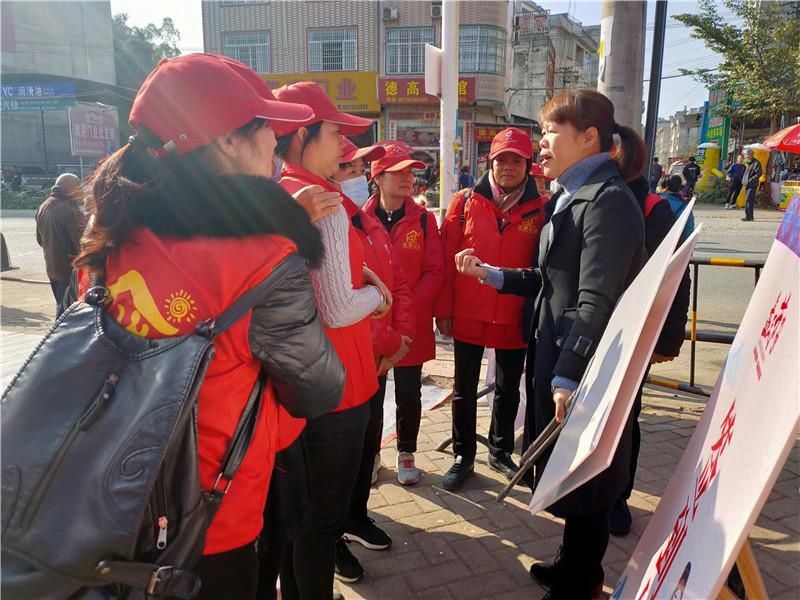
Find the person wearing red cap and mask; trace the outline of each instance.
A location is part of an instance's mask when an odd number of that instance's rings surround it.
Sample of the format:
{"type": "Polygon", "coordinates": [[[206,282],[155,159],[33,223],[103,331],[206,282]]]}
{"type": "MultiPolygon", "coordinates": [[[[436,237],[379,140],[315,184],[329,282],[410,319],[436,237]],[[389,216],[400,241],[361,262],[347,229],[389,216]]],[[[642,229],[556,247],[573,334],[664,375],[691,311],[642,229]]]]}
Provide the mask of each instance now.
{"type": "Polygon", "coordinates": [[[383,157],[371,162],[371,175],[379,190],[371,197],[364,209],[367,214],[377,217],[389,233],[394,250],[415,294],[416,335],[407,354],[398,361],[393,361],[395,389],[397,436],[397,478],[402,485],[416,484],[420,476],[414,462],[421,415],[421,375],[423,363],[436,357],[433,327],[433,305],[444,280],[444,258],[435,216],[413,200],[411,193],[414,179],[412,168],[425,169],[424,163],[411,159],[411,147],[395,140],[382,143],[387,151],[383,157]]]}
{"type": "Polygon", "coordinates": [[[455,377],[453,403],[453,447],[456,460],[443,479],[444,489],[457,490],[472,472],[476,448],[476,405],[477,388],[484,347],[496,349],[495,393],[489,437],[489,466],[511,479],[517,468],[511,457],[514,446],[514,424],[520,400],[519,389],[527,346],[523,324],[524,299],[503,295],[475,279],[456,272],[455,254],[470,247],[486,262],[496,266],[511,267],[528,267],[536,257],[540,232],[545,222],[544,205],[533,178],[528,177],[533,149],[529,134],[517,128],[508,128],[498,133],[493,140],[489,154],[490,167],[473,188],[459,191],[450,202],[441,230],[445,251],[445,283],[437,303],[437,325],[441,333],[454,338],[455,377]]]}
{"type": "MultiPolygon", "coordinates": [[[[91,220],[75,264],[79,270],[80,292],[84,294],[94,273],[103,273],[111,297],[108,310],[127,331],[152,339],[193,333],[197,325],[222,313],[234,300],[269,276],[277,264],[298,253],[315,267],[323,254],[320,236],[296,201],[270,179],[275,138],[272,128],[276,122],[306,121],[314,112],[306,106],[275,101],[265,83],[246,66],[221,56],[198,53],[161,61],[140,87],[131,109],[129,122],[135,133],[126,145],[100,164],[92,179],[91,220]]],[[[255,541],[259,533],[278,440],[275,424],[283,407],[296,417],[316,417],[336,407],[344,386],[344,371],[317,315],[306,267],[297,265],[252,311],[215,341],[215,353],[199,392],[197,422],[200,485],[207,492],[213,487],[238,419],[262,368],[270,375],[252,442],[232,483],[206,533],[203,556],[195,570],[202,582],[199,599],[255,599],[258,570],[255,541]]],[[[169,505],[158,521],[168,554],[174,534],[169,505]]]]}
{"type": "MultiPolygon", "coordinates": [[[[357,231],[351,226],[345,207],[339,207],[337,211],[314,222],[321,234],[326,251],[320,270],[310,273],[316,301],[327,332],[347,372],[345,390],[337,410],[305,423],[299,422],[294,433],[306,459],[309,490],[309,502],[303,523],[286,552],[286,560],[281,567],[281,588],[284,598],[329,598],[332,589],[336,554],[349,555],[346,543],[340,540],[357,476],[370,412],[368,402],[378,389],[377,366],[373,355],[370,317],[382,318],[391,308],[391,293],[375,274],[364,266],[365,251],[357,231]]],[[[338,111],[319,85],[313,82],[301,82],[275,89],[275,96],[282,101],[308,104],[316,115],[302,123],[285,124],[279,127],[277,153],[284,161],[280,184],[292,194],[313,186],[329,194],[341,195],[340,188],[330,179],[337,171],[343,153],[339,134],[354,135],[367,129],[373,121],[338,111]]],[[[360,573],[338,573],[339,578],[350,581],[360,578],[360,573]]]]}
{"type": "MultiPolygon", "coordinates": [[[[391,311],[384,318],[372,320],[372,342],[379,373],[379,389],[369,401],[370,413],[358,475],[352,496],[343,538],[347,541],[357,542],[372,550],[385,550],[391,545],[391,538],[368,517],[367,509],[373,475],[378,475],[374,465],[378,460],[382,434],[383,408],[388,370],[407,354],[415,331],[414,296],[386,231],[376,218],[360,209],[366,200],[360,187],[349,187],[358,191],[359,201],[344,195],[343,205],[364,247],[366,265],[375,272],[391,291],[393,299],[391,311]]],[[[365,182],[365,160],[375,160],[385,154],[385,148],[378,145],[360,149],[348,139],[342,136],[343,154],[338,172],[332,178],[342,185],[343,193],[348,186],[343,185],[360,178],[365,182]]],[[[348,553],[337,553],[337,572],[359,575],[363,570],[355,557],[348,553]]]]}

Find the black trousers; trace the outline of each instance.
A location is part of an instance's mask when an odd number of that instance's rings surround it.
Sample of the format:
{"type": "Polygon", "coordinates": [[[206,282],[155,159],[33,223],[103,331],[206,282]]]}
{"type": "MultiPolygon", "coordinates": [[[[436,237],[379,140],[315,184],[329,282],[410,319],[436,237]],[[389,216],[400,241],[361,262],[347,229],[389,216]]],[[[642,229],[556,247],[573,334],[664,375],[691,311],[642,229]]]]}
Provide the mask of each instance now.
{"type": "Polygon", "coordinates": [[[202,585],[199,593],[194,600],[256,600],[256,594],[259,572],[259,566],[255,542],[242,547],[221,553],[203,556],[194,572],[201,578],[202,585]]]}
{"type": "Polygon", "coordinates": [[[417,439],[420,426],[422,406],[421,400],[422,396],[421,389],[422,365],[395,367],[393,371],[395,388],[396,414],[397,444],[397,452],[408,452],[413,453],[417,451],[417,439]]]}
{"type": "Polygon", "coordinates": [[[748,220],[752,220],[754,217],[754,211],[756,199],[756,188],[747,188],[746,191],[745,216],[748,220]]]}
{"type": "Polygon", "coordinates": [[[56,304],[56,318],[60,317],[64,310],[63,302],[65,294],[70,284],[69,280],[65,281],[61,281],[50,279],[51,288],[56,304]]]}
{"type": "Polygon", "coordinates": [[[632,443],[630,467],[630,478],[629,483],[623,498],[626,500],[630,498],[634,487],[636,471],[638,466],[638,457],[641,445],[641,431],[639,423],[639,418],[642,408],[642,401],[643,387],[649,373],[650,367],[648,367],[636,395],[632,409],[633,416],[632,437],[632,443]]]}
{"type": "Polygon", "coordinates": [[[363,441],[363,450],[350,502],[348,517],[351,521],[359,521],[367,518],[367,507],[370,494],[371,481],[375,457],[380,448],[380,443],[382,435],[383,409],[386,387],[386,376],[380,376],[379,381],[379,389],[367,404],[369,408],[369,416],[363,441]]]}
{"type": "Polygon", "coordinates": [[[726,203],[731,204],[735,204],[742,187],[742,181],[732,181],[726,199],[726,203]]]}
{"type": "Polygon", "coordinates": [[[296,536],[283,547],[281,554],[280,581],[282,598],[286,600],[331,600],[333,587],[335,544],[342,534],[358,472],[356,467],[360,464],[364,446],[365,434],[370,416],[369,402],[355,408],[327,414],[309,421],[301,434],[308,478],[308,510],[296,536]]]}
{"type": "MultiPolygon", "coordinates": [[[[461,455],[467,460],[473,460],[476,453],[477,390],[484,347],[454,340],[455,369],[454,390],[452,406],[452,418],[453,450],[455,455],[461,455]]],[[[519,388],[526,352],[525,348],[514,350],[496,350],[496,370],[494,403],[488,440],[490,452],[494,455],[504,452],[512,453],[514,448],[514,424],[520,400],[519,388]]]]}
{"type": "Polygon", "coordinates": [[[602,561],[609,542],[608,519],[608,510],[603,510],[575,517],[566,517],[565,522],[562,547],[563,569],[552,590],[555,597],[573,600],[590,600],[592,589],[604,576],[602,561]]]}

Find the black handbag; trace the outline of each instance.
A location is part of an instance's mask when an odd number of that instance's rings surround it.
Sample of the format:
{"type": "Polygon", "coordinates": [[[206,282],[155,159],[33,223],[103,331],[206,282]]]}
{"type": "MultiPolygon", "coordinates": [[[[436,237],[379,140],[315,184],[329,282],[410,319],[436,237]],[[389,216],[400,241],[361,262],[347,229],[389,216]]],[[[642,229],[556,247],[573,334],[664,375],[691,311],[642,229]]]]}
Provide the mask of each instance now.
{"type": "Polygon", "coordinates": [[[74,303],[57,321],[12,380],[2,397],[2,595],[7,598],[25,598],[194,597],[201,583],[191,571],[202,554],[206,531],[246,452],[255,426],[267,375],[261,372],[240,418],[213,489],[204,494],[199,482],[196,418],[198,393],[214,352],[213,341],[264,297],[303,260],[294,253],[282,261],[263,282],[240,297],[217,319],[199,325],[195,334],[162,339],[148,339],[132,335],[115,322],[104,310],[108,291],[100,286],[88,290],[85,302],[74,303]]]}

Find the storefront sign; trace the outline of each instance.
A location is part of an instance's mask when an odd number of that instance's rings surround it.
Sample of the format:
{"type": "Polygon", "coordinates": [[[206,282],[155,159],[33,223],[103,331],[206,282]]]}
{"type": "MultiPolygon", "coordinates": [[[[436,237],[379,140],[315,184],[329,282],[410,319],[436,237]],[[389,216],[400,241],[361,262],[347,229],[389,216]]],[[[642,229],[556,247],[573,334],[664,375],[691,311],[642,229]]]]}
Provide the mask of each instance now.
{"type": "Polygon", "coordinates": [[[381,111],[376,92],[377,72],[371,72],[353,71],[349,72],[340,72],[315,72],[284,74],[270,74],[262,76],[270,89],[301,81],[315,81],[323,88],[339,110],[352,113],[376,113],[381,111]]]}
{"type": "Polygon", "coordinates": [[[4,84],[0,88],[2,95],[2,110],[15,112],[49,110],[62,110],[76,105],[75,92],[75,84],[71,82],[36,82],[34,83],[4,84]]]}
{"type": "MultiPolygon", "coordinates": [[[[379,79],[378,96],[381,104],[437,104],[441,101],[437,97],[425,94],[424,78],[405,78],[387,77],[379,79]]],[[[460,77],[458,84],[458,93],[459,103],[474,103],[476,82],[474,77],[460,77]]]]}
{"type": "Polygon", "coordinates": [[[721,88],[712,88],[709,93],[708,116],[708,125],[703,142],[715,142],[720,149],[720,156],[724,158],[728,152],[728,146],[730,135],[730,117],[721,115],[720,111],[728,107],[729,103],[727,91],[721,88]]]}
{"type": "Polygon", "coordinates": [[[519,34],[546,33],[549,31],[549,11],[540,11],[538,12],[529,12],[520,14],[516,16],[516,29],[519,34]]]}
{"type": "Polygon", "coordinates": [[[74,156],[88,158],[102,158],[112,153],[119,145],[118,118],[115,111],[97,109],[84,106],[79,106],[68,109],[71,153],[74,156]]]}

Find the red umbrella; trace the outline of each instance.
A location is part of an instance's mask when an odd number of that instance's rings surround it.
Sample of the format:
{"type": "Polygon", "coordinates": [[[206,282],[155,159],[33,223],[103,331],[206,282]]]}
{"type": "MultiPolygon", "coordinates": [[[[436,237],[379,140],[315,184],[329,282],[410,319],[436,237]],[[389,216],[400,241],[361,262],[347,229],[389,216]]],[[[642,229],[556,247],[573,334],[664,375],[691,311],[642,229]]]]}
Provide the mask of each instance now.
{"type": "Polygon", "coordinates": [[[800,124],[796,124],[783,129],[767,138],[763,144],[773,150],[783,151],[800,154],[800,124]]]}

